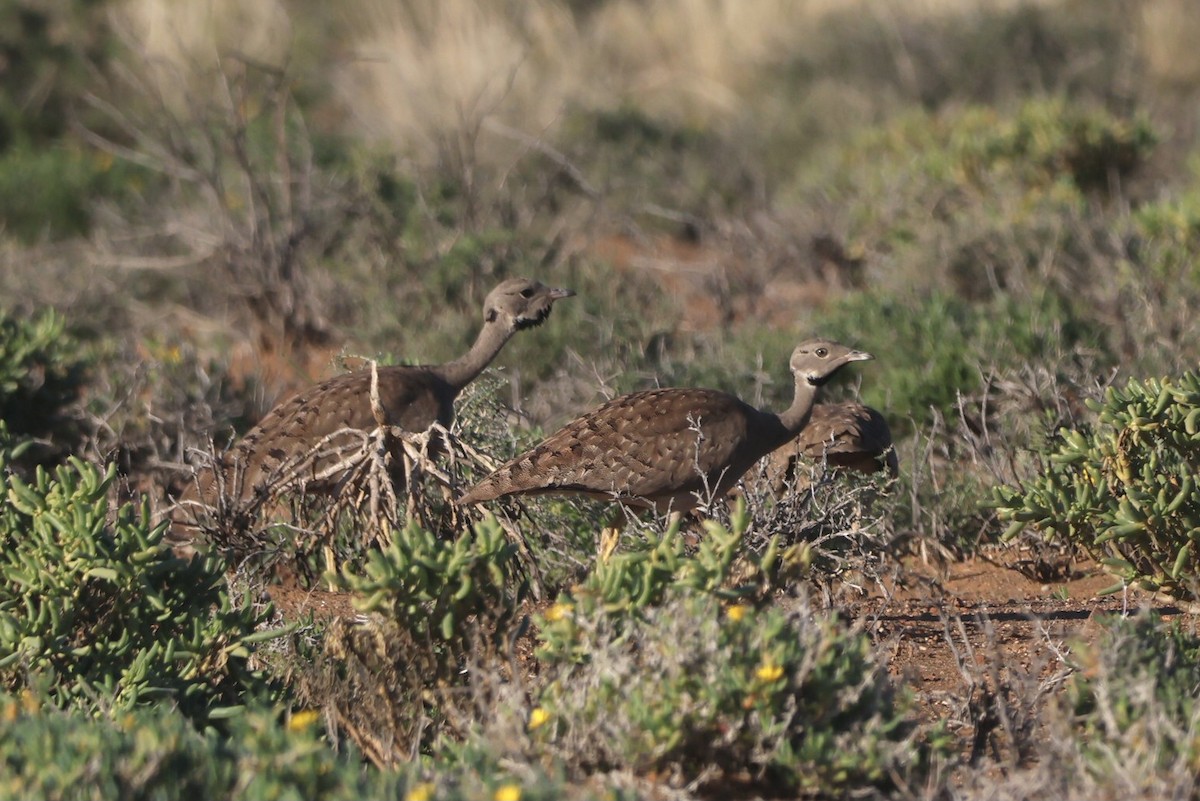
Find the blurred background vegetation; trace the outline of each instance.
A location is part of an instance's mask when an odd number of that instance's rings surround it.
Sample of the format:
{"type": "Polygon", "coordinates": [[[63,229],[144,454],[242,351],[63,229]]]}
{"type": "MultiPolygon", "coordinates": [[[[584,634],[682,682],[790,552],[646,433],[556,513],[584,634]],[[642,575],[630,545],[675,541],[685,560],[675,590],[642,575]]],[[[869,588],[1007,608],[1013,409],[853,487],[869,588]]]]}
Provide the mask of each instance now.
{"type": "Polygon", "coordinates": [[[438,363],[464,350],[476,334],[483,295],[502,277],[526,274],[579,292],[534,333],[517,337],[500,358],[497,396],[529,438],[618,392],[658,385],[711,385],[776,408],[791,394],[785,359],[798,339],[821,333],[873,351],[879,360],[828,390],[830,397],[860,397],[889,419],[901,457],[901,502],[888,512],[889,533],[958,554],[999,538],[992,489],[1029,480],[1062,427],[1087,430],[1107,386],[1194,369],[1200,360],[1200,9],[1193,0],[594,0],[278,0],[11,0],[0,7],[0,403],[9,434],[27,440],[12,469],[61,463],[70,455],[114,466],[118,499],[163,505],[189,476],[189,449],[226,446],[286,393],[342,370],[350,356],[438,363]]]}
{"type": "Polygon", "coordinates": [[[782,359],[799,335],[826,330],[881,350],[886,372],[863,391],[894,417],[918,423],[985,389],[983,376],[1085,358],[1092,372],[1138,365],[1155,371],[1194,361],[1194,330],[1178,317],[1194,278],[1186,250],[1196,236],[1196,16],[1185,2],[919,2],[898,10],[874,2],[355,2],[331,11],[323,3],[65,2],[8,4],[1,19],[0,188],[6,307],[23,311],[52,305],[98,347],[181,351],[250,390],[242,426],[286,390],[332,371],[339,351],[437,362],[469,343],[481,293],[501,275],[525,272],[578,287],[582,302],[563,307],[549,332],[517,341],[508,362],[515,395],[539,423],[564,417],[607,392],[658,382],[716,384],[777,403],[788,391],[782,359]]]}
{"type": "Polygon", "coordinates": [[[820,332],[875,351],[880,361],[833,396],[860,395],[889,419],[922,509],[962,513],[956,489],[1014,478],[1014,451],[1077,419],[1085,401],[1119,378],[1178,372],[1200,358],[1195,250],[1200,238],[1200,153],[1197,149],[1200,14],[1186,1],[927,0],[917,3],[676,0],[585,2],[358,2],[347,4],[65,0],[9,3],[0,14],[0,264],[4,311],[15,316],[56,312],[77,345],[75,406],[54,435],[71,439],[44,450],[118,461],[130,483],[160,498],[185,477],[188,447],[227,443],[287,392],[339,371],[348,355],[436,363],[462,351],[474,337],[482,294],[503,275],[529,274],[579,291],[536,335],[517,338],[502,358],[505,402],[534,430],[556,424],[616,392],[662,384],[705,384],[737,392],[756,404],[782,404],[790,392],[785,357],[799,338],[820,332]],[[972,464],[941,482],[939,464],[972,464]]]}

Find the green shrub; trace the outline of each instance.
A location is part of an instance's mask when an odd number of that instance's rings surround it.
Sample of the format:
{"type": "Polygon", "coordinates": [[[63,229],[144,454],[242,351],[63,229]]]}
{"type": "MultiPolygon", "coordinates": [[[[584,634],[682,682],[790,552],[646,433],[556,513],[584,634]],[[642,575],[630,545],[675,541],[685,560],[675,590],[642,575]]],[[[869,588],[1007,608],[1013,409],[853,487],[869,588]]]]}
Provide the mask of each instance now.
{"type": "Polygon", "coordinates": [[[673,588],[661,602],[629,620],[603,606],[591,613],[578,608],[563,614],[572,618],[576,658],[542,660],[543,686],[532,720],[535,746],[563,756],[579,770],[629,769],[636,773],[665,771],[680,783],[745,780],[764,785],[773,794],[811,793],[840,794],[870,786],[888,787],[897,775],[917,776],[928,763],[930,751],[895,694],[867,636],[842,629],[834,616],[823,617],[804,606],[793,612],[722,602],[717,596],[680,587],[673,588]]]}
{"type": "Polygon", "coordinates": [[[140,709],[111,718],[91,719],[58,711],[31,692],[15,696],[0,693],[0,797],[55,799],[285,799],[426,799],[430,801],[482,801],[518,797],[523,801],[602,798],[621,800],[638,796],[616,789],[599,794],[569,784],[554,771],[530,764],[514,765],[500,756],[503,747],[472,737],[463,743],[445,742],[433,753],[396,772],[373,769],[354,748],[334,748],[325,738],[321,715],[308,709],[285,716],[259,708],[229,721],[226,731],[197,731],[181,714],[168,708],[140,709]]]}
{"type": "Polygon", "coordinates": [[[336,619],[325,631],[320,653],[314,656],[312,668],[301,672],[299,695],[313,705],[336,710],[340,723],[375,763],[389,765],[408,762],[412,754],[429,746],[447,725],[457,731],[480,712],[466,686],[479,674],[487,674],[506,654],[523,622],[517,617],[523,586],[517,576],[516,551],[495,519],[489,519],[447,541],[413,523],[392,533],[392,542],[370,555],[362,573],[326,574],[326,580],[354,594],[354,605],[363,615],[357,620],[336,619]]]}
{"type": "Polygon", "coordinates": [[[1054,449],[1045,456],[1044,472],[1020,488],[998,487],[995,500],[1000,519],[1008,522],[1007,538],[1028,526],[1082,546],[1125,580],[1186,597],[1195,595],[1200,562],[1200,549],[1194,544],[1200,530],[1200,488],[1196,487],[1200,466],[1200,373],[1188,371],[1176,379],[1131,379],[1123,390],[1109,387],[1103,401],[1087,404],[1098,414],[1094,428],[1060,431],[1054,449]]]}
{"type": "Polygon", "coordinates": [[[327,573],[326,579],[343,590],[356,593],[355,607],[362,613],[378,613],[408,631],[416,641],[429,642],[452,661],[461,657],[472,644],[468,639],[469,621],[499,624],[513,615],[523,591],[517,578],[516,548],[494,518],[490,518],[449,542],[413,522],[392,534],[392,542],[382,550],[370,553],[362,575],[327,573]]]}
{"type": "MultiPolygon", "coordinates": [[[[1119,788],[1118,797],[1136,797],[1134,789],[1121,785],[1154,785],[1174,777],[1192,785],[1190,793],[1194,798],[1194,778],[1200,759],[1200,638],[1175,623],[1164,624],[1153,615],[1145,614],[1132,618],[1106,618],[1106,630],[1096,643],[1076,646],[1073,656],[1081,668],[1072,675],[1062,702],[1075,728],[1075,744],[1083,771],[1106,786],[1119,788]]],[[[1169,793],[1156,797],[1184,797],[1169,793]]]]}
{"type": "Polygon", "coordinates": [[[598,561],[583,581],[561,596],[541,619],[539,656],[553,660],[573,660],[585,658],[577,638],[576,620],[607,616],[615,626],[624,620],[633,621],[648,608],[662,603],[671,590],[686,589],[730,600],[758,597],[775,579],[782,564],[778,538],[772,538],[758,554],[746,548],[745,536],[751,521],[743,502],[733,510],[731,526],[727,528],[714,521],[704,521],[705,532],[694,552],[689,553],[677,524],[670,527],[649,547],[615,552],[609,559],[598,561]]]}
{"type": "Polygon", "coordinates": [[[977,303],[935,291],[918,295],[865,292],[848,295],[821,312],[813,328],[836,339],[850,340],[877,356],[869,377],[862,378],[862,401],[885,412],[896,436],[930,425],[938,418],[956,420],[958,397],[980,395],[989,374],[1005,372],[1033,362],[1059,371],[1078,348],[1104,353],[1103,333],[1098,323],[1090,322],[1069,299],[1048,290],[1029,297],[1002,295],[977,303]]]}
{"type": "Polygon", "coordinates": [[[66,409],[79,396],[90,362],[82,344],[66,330],[65,320],[51,310],[47,310],[30,319],[20,319],[0,310],[0,417],[12,434],[36,437],[54,437],[57,427],[63,424],[66,409]]]}
{"type": "Polygon", "coordinates": [[[838,146],[801,188],[808,202],[828,207],[842,220],[835,229],[851,249],[867,255],[865,266],[871,285],[895,291],[909,286],[924,291],[951,288],[963,297],[981,299],[1055,281],[1074,287],[1098,274],[1098,253],[1114,256],[1110,223],[1103,214],[1110,184],[1120,188],[1122,179],[1146,163],[1155,138],[1147,123],[1059,100],[1030,100],[1010,112],[978,107],[936,115],[925,113],[904,116],[838,146]]]}
{"type": "Polygon", "coordinates": [[[0,449],[0,563],[0,681],[5,689],[39,688],[50,702],[63,708],[115,712],[168,700],[199,723],[234,714],[248,698],[268,692],[265,680],[249,666],[254,643],[277,634],[258,630],[265,618],[246,603],[235,607],[226,590],[223,575],[210,563],[177,560],[163,541],[164,526],[152,526],[148,506],[110,508],[108,496],[116,472],[111,467],[105,472],[74,457],[52,475],[40,468],[31,484],[9,473],[7,449],[0,449]]]}
{"type": "Polygon", "coordinates": [[[709,520],[694,554],[687,554],[675,528],[650,548],[616,553],[541,615],[538,651],[541,688],[531,720],[531,748],[556,754],[577,772],[623,767],[636,772],[667,771],[681,783],[747,772],[776,792],[842,792],[869,785],[887,786],[901,765],[919,772],[930,756],[877,661],[868,637],[842,629],[833,616],[823,619],[802,603],[794,613],[767,606],[755,608],[798,554],[780,551],[777,537],[760,553],[747,552],[743,538],[750,519],[740,503],[729,529],[709,520]]]}
{"type": "Polygon", "coordinates": [[[1165,289],[1173,293],[1195,282],[1199,275],[1196,254],[1200,249],[1200,192],[1193,191],[1179,197],[1146,203],[1134,209],[1132,219],[1132,232],[1135,239],[1134,256],[1137,263],[1145,267],[1149,273],[1163,283],[1165,289]]]}
{"type": "Polygon", "coordinates": [[[1065,180],[1075,189],[1082,192],[1111,190],[1113,181],[1127,176],[1131,170],[1143,163],[1156,143],[1156,137],[1147,120],[1138,117],[1120,118],[1104,111],[1069,104],[1062,99],[1027,101],[1012,117],[1003,118],[984,110],[973,110],[964,114],[951,132],[948,145],[956,171],[961,171],[970,183],[979,184],[983,175],[989,172],[1012,172],[1028,187],[1049,188],[1065,180]]]}
{"type": "Polygon", "coordinates": [[[185,717],[168,708],[140,709],[109,719],[89,719],[47,707],[31,692],[17,697],[0,695],[0,796],[7,798],[75,799],[258,799],[271,798],[346,799],[396,797],[397,776],[367,770],[354,752],[338,754],[324,741],[316,713],[300,712],[281,724],[278,715],[256,710],[231,721],[227,732],[197,732],[185,717]]]}
{"type": "Polygon", "coordinates": [[[42,148],[21,144],[0,152],[0,219],[7,231],[26,242],[35,243],[44,239],[59,239],[87,233],[91,225],[91,203],[99,196],[113,196],[146,180],[135,167],[114,160],[107,154],[78,146],[56,145],[42,148]]]}
{"type": "Polygon", "coordinates": [[[631,801],[648,795],[618,786],[616,782],[571,783],[562,766],[535,759],[527,761],[514,755],[514,745],[525,739],[524,732],[518,732],[501,741],[482,732],[473,731],[463,741],[443,739],[430,755],[406,770],[411,778],[407,782],[406,801],[493,801],[508,799],[523,801],[562,801],[579,800],[631,801]]]}
{"type": "Polygon", "coordinates": [[[922,112],[906,115],[843,145],[839,184],[849,189],[853,180],[874,168],[878,177],[892,179],[904,176],[914,180],[909,190],[928,191],[942,183],[942,191],[955,188],[960,194],[944,198],[954,204],[969,198],[969,193],[993,189],[997,182],[1040,193],[1066,190],[1080,198],[1085,192],[1109,190],[1111,179],[1123,177],[1146,161],[1157,139],[1148,121],[1139,117],[1127,118],[1059,99],[1034,99],[1024,101],[1011,112],[977,106],[940,114],[922,112]]]}

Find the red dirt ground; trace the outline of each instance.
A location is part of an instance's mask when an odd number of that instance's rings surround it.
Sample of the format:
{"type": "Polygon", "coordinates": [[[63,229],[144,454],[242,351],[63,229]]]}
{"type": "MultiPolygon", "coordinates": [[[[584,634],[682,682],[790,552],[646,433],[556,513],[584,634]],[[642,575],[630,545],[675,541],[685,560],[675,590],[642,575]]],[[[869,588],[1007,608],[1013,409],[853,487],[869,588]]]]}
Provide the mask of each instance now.
{"type": "Polygon", "coordinates": [[[1065,578],[1043,584],[1021,571],[1020,553],[1011,547],[944,566],[939,577],[937,571],[916,561],[904,564],[909,586],[884,599],[881,594],[849,605],[846,614],[862,623],[886,657],[890,674],[914,691],[921,715],[928,721],[944,720],[959,739],[963,757],[970,757],[973,748],[1004,748],[1005,742],[988,742],[979,717],[989,711],[988,694],[1018,694],[1024,681],[1027,700],[1038,683],[1067,668],[1064,660],[1072,643],[1094,641],[1103,629],[1105,616],[1147,609],[1167,620],[1192,614],[1163,599],[1135,590],[1101,595],[1117,581],[1092,561],[1074,563],[1065,578]]]}

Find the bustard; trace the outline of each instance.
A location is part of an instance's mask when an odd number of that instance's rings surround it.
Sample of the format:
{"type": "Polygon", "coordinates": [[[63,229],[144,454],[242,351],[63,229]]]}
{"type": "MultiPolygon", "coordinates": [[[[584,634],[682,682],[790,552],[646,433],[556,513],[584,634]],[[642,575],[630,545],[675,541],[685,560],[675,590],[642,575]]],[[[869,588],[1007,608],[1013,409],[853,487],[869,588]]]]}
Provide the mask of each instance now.
{"type": "MultiPolygon", "coordinates": [[[[549,315],[555,301],[575,294],[572,290],[548,287],[530,278],[511,278],[503,281],[486,296],[483,306],[483,324],[472,347],[459,358],[441,365],[376,367],[339,375],[295,394],[275,406],[267,415],[212,467],[201,472],[181,496],[176,515],[198,504],[213,507],[221,491],[236,502],[245,502],[290,471],[289,485],[318,492],[334,482],[322,473],[338,462],[332,456],[313,456],[315,450],[342,432],[367,432],[385,424],[410,432],[423,432],[435,423],[448,427],[453,419],[455,399],[493,360],[508,340],[517,332],[540,325],[549,315]],[[373,377],[377,376],[377,404],[371,400],[373,377]]],[[[184,523],[173,530],[175,544],[184,545],[197,534],[195,527],[184,523]]]]}
{"type": "MultiPolygon", "coordinates": [[[[823,338],[802,342],[791,355],[790,368],[794,376],[795,394],[791,406],[781,413],[756,409],[728,392],[699,388],[667,388],[625,394],[574,420],[530,450],[505,463],[468,490],[459,500],[464,506],[517,494],[574,493],[613,501],[627,508],[650,508],[661,514],[686,512],[730,489],[758,460],[794,437],[808,424],[818,388],[847,363],[874,358],[869,354],[823,338]]],[[[601,535],[601,557],[606,557],[616,545],[618,530],[608,529],[601,535]]]]}
{"type": "Polygon", "coordinates": [[[788,489],[803,489],[810,483],[809,466],[823,463],[834,472],[855,472],[870,474],[886,470],[891,478],[897,477],[899,465],[889,426],[880,412],[861,403],[847,402],[814,405],[808,424],[793,438],[765,457],[755,478],[760,487],[780,496],[788,489]]]}

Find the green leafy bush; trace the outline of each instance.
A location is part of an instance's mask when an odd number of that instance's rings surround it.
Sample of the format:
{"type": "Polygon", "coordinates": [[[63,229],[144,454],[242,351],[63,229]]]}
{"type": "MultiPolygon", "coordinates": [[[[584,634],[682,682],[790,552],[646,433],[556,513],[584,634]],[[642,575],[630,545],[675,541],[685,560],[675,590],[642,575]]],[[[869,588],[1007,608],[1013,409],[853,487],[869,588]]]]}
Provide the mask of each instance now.
{"type": "Polygon", "coordinates": [[[1060,99],[1026,101],[1012,117],[1004,118],[986,110],[974,109],[964,114],[950,133],[949,150],[956,168],[975,184],[984,173],[992,171],[1013,172],[1027,186],[1048,188],[1065,179],[1079,192],[1110,190],[1112,180],[1122,178],[1147,158],[1157,139],[1147,120],[1140,118],[1120,118],[1104,111],[1069,104],[1060,99]]]}
{"type": "Polygon", "coordinates": [[[12,434],[39,437],[54,436],[56,426],[61,424],[65,408],[79,396],[90,361],[81,343],[67,332],[64,319],[50,309],[30,319],[18,318],[0,310],[0,417],[12,434]]]}
{"type": "Polygon", "coordinates": [[[778,538],[773,538],[757,553],[745,547],[745,535],[751,520],[744,503],[739,503],[733,511],[731,525],[727,528],[714,521],[704,521],[705,532],[694,552],[689,553],[677,524],[671,526],[651,547],[616,552],[609,559],[598,561],[583,581],[561,596],[542,618],[540,656],[554,660],[582,659],[586,656],[580,649],[576,621],[605,615],[615,625],[624,620],[631,621],[650,607],[661,604],[670,592],[686,589],[730,600],[760,596],[775,578],[782,561],[778,538]]]}
{"type": "Polygon", "coordinates": [[[592,615],[581,610],[559,613],[572,618],[576,657],[543,660],[543,687],[531,720],[534,743],[580,768],[605,770],[620,766],[636,772],[665,771],[679,783],[744,779],[767,786],[774,795],[802,792],[845,793],[868,786],[888,787],[897,774],[919,775],[931,754],[892,688],[867,636],[841,628],[834,616],[822,617],[804,605],[792,612],[723,602],[715,595],[677,587],[660,602],[630,620],[603,608],[592,615]]]}
{"type": "Polygon", "coordinates": [[[413,523],[393,533],[390,545],[371,553],[362,573],[326,574],[327,581],[354,593],[354,605],[362,614],[358,620],[337,619],[325,630],[320,652],[314,655],[311,668],[301,671],[298,694],[312,704],[335,710],[340,724],[373,761],[384,766],[407,762],[413,753],[433,742],[449,721],[456,730],[479,713],[466,686],[479,673],[487,674],[506,654],[522,623],[516,617],[524,587],[517,577],[516,551],[495,519],[488,519],[448,541],[413,523]]]}
{"type": "Polygon", "coordinates": [[[328,573],[326,579],[342,589],[356,593],[355,607],[364,613],[378,613],[400,625],[418,641],[430,641],[445,649],[452,660],[462,655],[471,644],[465,640],[469,620],[486,619],[496,624],[512,615],[522,594],[516,575],[516,549],[494,518],[489,518],[450,542],[412,522],[394,533],[390,544],[382,550],[370,553],[362,575],[328,573]]]}
{"type": "Polygon", "coordinates": [[[510,799],[521,801],[598,801],[628,801],[648,797],[643,793],[606,783],[602,788],[595,783],[571,783],[561,765],[514,758],[513,745],[527,738],[519,729],[500,740],[482,732],[473,731],[462,741],[445,738],[434,748],[432,754],[407,770],[411,777],[407,783],[406,801],[492,801],[510,799]]]}
{"type": "Polygon", "coordinates": [[[116,472],[111,467],[105,472],[74,457],[52,475],[40,468],[30,484],[7,471],[8,448],[0,451],[0,573],[0,682],[7,691],[38,687],[50,702],[63,708],[113,712],[168,700],[197,722],[215,720],[236,712],[249,697],[269,691],[264,678],[249,666],[253,644],[277,633],[258,630],[266,618],[246,604],[235,606],[226,590],[223,575],[210,563],[177,560],[163,541],[164,526],[152,526],[148,506],[138,509],[126,503],[112,510],[107,497],[116,472]]]}
{"type": "Polygon", "coordinates": [[[345,799],[396,797],[397,776],[367,770],[354,752],[338,754],[323,739],[316,712],[300,712],[282,723],[277,715],[256,709],[230,722],[227,732],[198,732],[184,716],[169,708],[139,709],[108,719],[90,719],[68,714],[42,704],[34,693],[0,698],[0,796],[9,798],[76,799],[253,799],[274,798],[345,799]]]}
{"type": "MultiPolygon", "coordinates": [[[[47,799],[214,799],[407,799],[411,801],[492,801],[498,798],[518,798],[525,801],[598,797],[593,793],[572,787],[553,771],[533,765],[514,766],[501,758],[502,748],[478,738],[443,743],[433,754],[395,771],[381,771],[365,763],[360,753],[342,743],[335,750],[324,736],[323,716],[311,709],[284,715],[258,707],[229,721],[224,731],[198,731],[178,711],[163,707],[135,710],[112,718],[90,719],[57,710],[30,691],[16,696],[0,693],[0,797],[47,799]]],[[[638,797],[619,789],[602,794],[614,801],[638,797]]]]}
{"type": "Polygon", "coordinates": [[[70,130],[72,123],[91,126],[96,122],[82,100],[95,90],[95,76],[103,69],[115,45],[104,4],[85,0],[67,0],[50,4],[26,0],[17,0],[0,7],[0,55],[6,68],[0,74],[0,221],[5,233],[30,243],[85,233],[91,225],[89,202],[99,195],[116,195],[146,172],[130,164],[116,164],[110,156],[82,145],[70,130]]]}
{"type": "Polygon", "coordinates": [[[6,150],[0,150],[0,218],[9,232],[25,241],[32,243],[45,239],[60,239],[87,233],[91,226],[91,203],[100,196],[115,196],[146,181],[137,168],[114,160],[105,153],[75,146],[34,147],[23,143],[6,150]]]}
{"type": "Polygon", "coordinates": [[[917,295],[865,292],[846,296],[822,312],[816,326],[827,336],[855,342],[876,356],[869,379],[863,378],[862,402],[888,412],[889,423],[897,435],[931,424],[935,418],[956,419],[958,395],[971,396],[982,393],[987,374],[1014,369],[1025,363],[1037,363],[1061,370],[1077,348],[1103,352],[1103,334],[1099,326],[1082,315],[1070,300],[1050,291],[1027,297],[1002,295],[977,303],[936,291],[917,295]]]}
{"type": "Polygon", "coordinates": [[[1143,204],[1132,211],[1132,233],[1136,244],[1133,249],[1136,263],[1164,284],[1164,290],[1174,293],[1195,282],[1199,275],[1196,254],[1200,247],[1200,192],[1192,191],[1181,196],[1143,204]]]}
{"type": "Polygon", "coordinates": [[[1115,257],[1108,233],[1112,226],[1099,212],[1109,190],[1146,162],[1156,138],[1147,123],[1060,100],[1031,100],[1011,111],[977,107],[936,115],[928,113],[908,114],[838,146],[806,183],[821,190],[810,202],[829,206],[831,214],[844,218],[837,226],[850,249],[865,254],[868,279],[874,286],[895,291],[912,286],[924,291],[949,288],[965,298],[986,299],[1000,292],[1016,293],[1051,282],[1074,286],[1097,275],[1099,253],[1115,257]]]}
{"type": "MultiPolygon", "coordinates": [[[[1144,162],[1158,140],[1148,121],[1140,117],[1124,118],[1105,111],[1056,99],[1031,99],[1009,112],[994,108],[976,106],[942,114],[922,112],[903,116],[844,145],[841,182],[853,181],[874,158],[881,178],[896,178],[902,173],[915,180],[912,190],[931,188],[930,179],[962,193],[985,191],[999,182],[1023,187],[1030,192],[1066,191],[1077,196],[1090,191],[1108,191],[1112,178],[1120,178],[1144,162]]],[[[966,194],[946,198],[951,202],[967,200],[966,194]]]]}
{"type": "MultiPolygon", "coordinates": [[[[1081,668],[1070,677],[1063,703],[1076,730],[1074,740],[1082,770],[1106,786],[1120,788],[1119,797],[1137,797],[1137,790],[1121,784],[1152,785],[1175,777],[1193,786],[1196,768],[1200,765],[1200,698],[1196,695],[1200,682],[1200,638],[1175,623],[1165,624],[1150,614],[1131,618],[1107,618],[1105,632],[1097,642],[1077,646],[1073,655],[1081,668]]],[[[1167,797],[1175,793],[1163,793],[1157,797],[1167,797]]]]}
{"type": "Polygon", "coordinates": [[[741,504],[729,529],[709,520],[695,554],[687,555],[674,528],[649,549],[617,553],[545,612],[540,621],[541,692],[530,720],[532,748],[556,754],[577,771],[625,767],[635,772],[667,771],[681,783],[748,772],[776,792],[844,792],[856,787],[889,785],[895,771],[923,769],[931,752],[895,695],[867,637],[841,627],[834,616],[823,618],[801,603],[794,612],[754,603],[792,557],[773,539],[760,554],[743,554],[748,515],[741,504]]]}
{"type": "Polygon", "coordinates": [[[998,487],[995,500],[1000,519],[1009,523],[1005,536],[1010,538],[1027,526],[1080,545],[1127,581],[1186,597],[1195,595],[1200,565],[1200,550],[1195,541],[1200,534],[1200,488],[1196,487],[1200,469],[1200,373],[1188,371],[1176,379],[1131,379],[1123,390],[1109,387],[1102,402],[1088,401],[1098,418],[1092,429],[1060,431],[1054,450],[1047,454],[1044,472],[1021,488],[998,487]]]}

